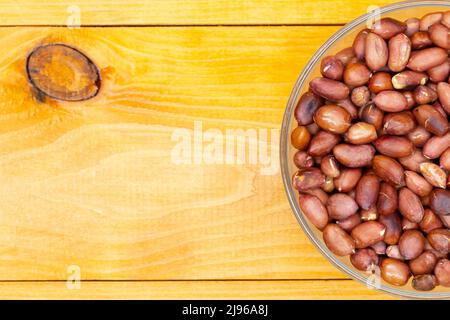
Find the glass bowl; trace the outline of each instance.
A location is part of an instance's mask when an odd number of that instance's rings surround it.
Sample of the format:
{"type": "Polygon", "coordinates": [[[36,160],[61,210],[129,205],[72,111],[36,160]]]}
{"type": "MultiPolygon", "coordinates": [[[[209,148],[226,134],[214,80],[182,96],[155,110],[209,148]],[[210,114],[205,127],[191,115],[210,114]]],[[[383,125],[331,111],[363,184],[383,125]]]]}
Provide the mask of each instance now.
{"type": "Polygon", "coordinates": [[[320,63],[322,58],[328,55],[332,55],[345,48],[351,46],[353,40],[359,31],[365,28],[368,21],[372,21],[378,17],[391,17],[398,20],[403,21],[411,17],[421,17],[430,12],[450,10],[450,1],[406,1],[379,8],[358,18],[346,25],[338,31],[322,45],[307,63],[296,82],[288,101],[284,116],[281,130],[280,155],[283,182],[292,209],[299,223],[310,240],[325,257],[339,269],[355,280],[366,285],[370,288],[375,288],[387,293],[405,298],[422,299],[450,299],[450,288],[439,286],[432,291],[428,292],[417,291],[411,287],[411,278],[407,285],[400,287],[392,286],[381,279],[376,275],[359,271],[351,265],[348,257],[339,257],[334,255],[326,246],[322,239],[322,232],[309,222],[300,209],[298,201],[298,192],[293,188],[291,178],[297,170],[293,162],[293,156],[296,151],[290,144],[290,133],[297,125],[293,115],[295,107],[302,94],[308,90],[310,81],[314,78],[320,76],[320,63]]]}

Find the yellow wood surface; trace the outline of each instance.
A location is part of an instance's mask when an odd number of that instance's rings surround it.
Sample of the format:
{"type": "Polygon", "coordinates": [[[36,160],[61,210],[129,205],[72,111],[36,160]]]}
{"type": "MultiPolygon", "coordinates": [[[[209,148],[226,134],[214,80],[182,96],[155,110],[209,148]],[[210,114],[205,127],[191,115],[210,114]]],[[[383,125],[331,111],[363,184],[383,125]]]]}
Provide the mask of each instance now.
{"type": "Polygon", "coordinates": [[[344,24],[366,12],[369,6],[382,6],[393,2],[388,0],[361,0],[357,1],[343,0],[129,0],[125,1],[119,0],[110,1],[106,0],[45,0],[41,1],[29,0],[6,1],[1,0],[2,15],[0,20],[2,25],[66,25],[68,20],[75,13],[80,12],[81,21],[82,25],[123,25],[127,24],[150,25],[206,25],[228,24],[232,25],[253,24],[344,24]]]}
{"type": "Polygon", "coordinates": [[[281,299],[285,300],[304,299],[321,300],[338,298],[346,300],[359,299],[363,300],[374,299],[382,299],[386,297],[351,280],[340,280],[318,281],[303,280],[299,281],[289,280],[287,281],[178,281],[98,282],[82,282],[79,289],[68,289],[66,282],[0,282],[0,299],[118,299],[254,299],[281,299]]]}
{"type": "Polygon", "coordinates": [[[200,123],[203,129],[223,133],[228,129],[268,130],[268,134],[279,128],[289,93],[302,68],[317,48],[340,27],[321,24],[343,23],[365,12],[369,1],[351,5],[349,1],[296,1],[147,1],[132,3],[80,2],[82,23],[96,25],[119,25],[110,28],[88,27],[73,29],[33,25],[63,24],[59,13],[68,3],[0,2],[1,21],[0,36],[2,47],[0,58],[0,285],[0,298],[315,298],[389,298],[364,287],[346,277],[320,255],[302,232],[289,207],[279,174],[261,175],[262,164],[176,164],[172,156],[175,145],[173,135],[200,123]],[[85,102],[37,101],[31,93],[24,69],[26,56],[35,46],[51,42],[62,42],[76,47],[88,55],[100,67],[103,81],[100,95],[85,102]],[[83,281],[81,290],[63,290],[70,266],[79,266],[82,280],[102,280],[94,282],[83,281]],[[122,26],[127,25],[193,24],[189,26],[122,26]],[[282,26],[278,24],[318,24],[314,26],[282,26]],[[274,24],[278,26],[250,26],[246,24],[274,24]],[[216,26],[212,24],[228,24],[237,26],[216,26]]]}

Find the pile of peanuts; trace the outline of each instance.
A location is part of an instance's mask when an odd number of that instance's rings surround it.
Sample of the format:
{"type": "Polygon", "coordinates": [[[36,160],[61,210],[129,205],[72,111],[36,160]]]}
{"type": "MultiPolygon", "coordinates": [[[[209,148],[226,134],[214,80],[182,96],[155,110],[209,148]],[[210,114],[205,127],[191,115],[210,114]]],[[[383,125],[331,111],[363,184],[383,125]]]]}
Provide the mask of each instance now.
{"type": "Polygon", "coordinates": [[[349,256],[354,267],[362,271],[379,270],[382,278],[391,285],[404,286],[413,276],[412,285],[416,290],[425,291],[433,290],[437,285],[450,287],[450,135],[449,126],[450,104],[450,75],[449,45],[450,11],[430,13],[421,18],[411,18],[403,22],[390,18],[382,18],[369,29],[362,30],[355,38],[352,46],[322,60],[320,68],[322,76],[314,79],[309,83],[309,91],[301,96],[294,112],[298,125],[291,133],[291,144],[297,150],[293,160],[298,170],[293,177],[292,184],[299,193],[299,206],[311,223],[321,230],[325,244],[336,256],[349,256]]]}

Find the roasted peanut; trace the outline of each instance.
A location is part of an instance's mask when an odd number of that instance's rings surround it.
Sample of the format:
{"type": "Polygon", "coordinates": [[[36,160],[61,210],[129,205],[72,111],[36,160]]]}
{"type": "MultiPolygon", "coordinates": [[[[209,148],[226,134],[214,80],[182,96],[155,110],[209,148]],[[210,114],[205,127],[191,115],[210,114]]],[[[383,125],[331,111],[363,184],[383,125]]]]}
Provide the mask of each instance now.
{"type": "Polygon", "coordinates": [[[349,63],[345,68],[343,75],[343,77],[345,84],[352,87],[356,87],[364,85],[369,81],[371,75],[371,71],[367,68],[365,64],[358,62],[354,62],[356,63],[349,63]]]}
{"type": "Polygon", "coordinates": [[[412,287],[417,290],[420,291],[430,291],[434,289],[438,283],[436,277],[430,274],[426,274],[424,275],[415,276],[412,281],[412,287]]]}
{"type": "Polygon", "coordinates": [[[319,108],[316,112],[314,116],[314,121],[323,129],[330,132],[340,134],[345,133],[351,125],[351,117],[349,113],[343,108],[339,106],[335,105],[326,105],[319,108]]]}
{"type": "Polygon", "coordinates": [[[325,207],[320,200],[320,199],[315,196],[307,194],[299,194],[299,205],[302,211],[313,225],[322,230],[328,223],[328,219],[329,219],[327,211],[325,207]]]}
{"type": "Polygon", "coordinates": [[[313,123],[313,116],[316,111],[323,103],[323,99],[317,95],[311,92],[307,92],[302,95],[296,107],[294,112],[294,116],[297,121],[299,125],[308,125],[313,123]]]}
{"type": "Polygon", "coordinates": [[[407,260],[416,259],[424,250],[425,243],[425,239],[421,232],[417,230],[406,230],[401,236],[398,244],[401,255],[407,260]]]}
{"type": "Polygon", "coordinates": [[[444,151],[450,147],[450,132],[441,137],[435,136],[429,139],[425,144],[423,148],[423,156],[424,156],[429,159],[435,159],[441,156],[444,151]]]}
{"type": "Polygon", "coordinates": [[[365,52],[366,40],[369,30],[365,29],[360,31],[354,39],[352,47],[356,57],[359,60],[363,60],[365,56],[365,52]]]}
{"type": "Polygon", "coordinates": [[[321,74],[325,77],[334,80],[342,80],[342,78],[344,70],[344,64],[334,56],[326,56],[321,62],[321,74]]]}
{"type": "Polygon", "coordinates": [[[344,168],[341,172],[340,174],[334,181],[336,189],[340,192],[348,192],[352,190],[357,184],[360,178],[361,178],[362,172],[360,168],[344,168]]]}
{"type": "Polygon", "coordinates": [[[428,233],[435,229],[439,229],[443,227],[443,225],[441,219],[431,210],[427,208],[424,212],[424,216],[422,220],[419,224],[419,225],[423,232],[428,233]]]}
{"type": "Polygon", "coordinates": [[[428,77],[426,73],[407,70],[405,71],[401,72],[392,77],[392,84],[393,88],[398,89],[405,89],[412,88],[418,85],[424,85],[428,82],[428,77]]]}
{"type": "Polygon", "coordinates": [[[420,19],[416,18],[410,18],[405,21],[406,27],[406,29],[404,33],[409,37],[410,37],[414,34],[419,31],[420,23],[420,19]]]}
{"type": "Polygon", "coordinates": [[[308,151],[308,155],[309,154],[314,157],[327,155],[340,141],[340,136],[329,132],[323,131],[319,131],[311,140],[308,151]]]}
{"type": "Polygon", "coordinates": [[[397,210],[398,206],[398,197],[396,189],[388,183],[382,182],[380,185],[379,193],[377,201],[377,210],[380,215],[391,215],[397,210]]]}
{"type": "Polygon", "coordinates": [[[370,221],[357,225],[351,232],[351,237],[355,240],[355,244],[356,248],[365,248],[374,244],[384,239],[384,237],[386,230],[385,226],[379,222],[375,221],[370,221]]]}
{"type": "Polygon", "coordinates": [[[363,248],[365,249],[360,249],[356,250],[356,252],[350,256],[350,260],[353,266],[359,270],[364,271],[368,271],[372,270],[373,267],[379,263],[379,258],[377,254],[373,249],[369,248],[363,248]]]}
{"type": "Polygon", "coordinates": [[[411,52],[411,41],[404,33],[400,33],[393,37],[389,41],[389,53],[388,66],[391,71],[398,72],[404,70],[409,60],[411,52]]]}
{"type": "Polygon", "coordinates": [[[440,82],[437,86],[437,91],[439,99],[446,113],[450,115],[450,83],[440,82]]]}
{"type": "Polygon", "coordinates": [[[429,13],[422,17],[420,21],[419,30],[423,31],[427,31],[431,25],[432,25],[441,21],[443,17],[443,13],[441,12],[431,12],[433,13],[429,13]]]}
{"type": "Polygon", "coordinates": [[[446,49],[450,49],[449,42],[449,28],[440,23],[436,23],[429,27],[428,31],[430,35],[430,39],[431,39],[433,43],[442,48],[446,49]]]}
{"type": "Polygon", "coordinates": [[[397,259],[387,258],[382,261],[380,265],[381,273],[381,277],[387,282],[393,285],[400,286],[405,285],[408,281],[411,275],[408,265],[401,261],[397,259]]]}
{"type": "Polygon", "coordinates": [[[434,273],[440,285],[444,286],[445,287],[450,287],[450,260],[446,259],[442,259],[438,261],[434,270],[434,273]]]}
{"type": "MultiPolygon", "coordinates": [[[[361,107],[365,106],[370,100],[371,96],[371,94],[369,90],[366,86],[361,86],[354,88],[351,93],[351,100],[356,106],[361,107]]],[[[357,111],[356,114],[357,116],[357,111]]]]}
{"type": "Polygon", "coordinates": [[[355,252],[355,242],[350,235],[349,235],[341,228],[335,224],[328,224],[323,231],[323,238],[325,243],[330,250],[335,254],[339,256],[344,256],[349,255],[355,252]]]}
{"type": "Polygon", "coordinates": [[[427,72],[429,76],[429,79],[434,82],[437,83],[445,81],[448,77],[450,73],[450,61],[448,58],[444,63],[428,70],[427,72]]]}
{"type": "Polygon", "coordinates": [[[394,214],[386,215],[382,215],[380,216],[378,221],[383,224],[386,228],[386,231],[384,237],[384,241],[386,244],[393,245],[397,244],[399,240],[402,233],[402,229],[401,220],[398,214],[396,213],[392,213],[394,214]]]}
{"type": "Polygon", "coordinates": [[[355,168],[367,166],[371,164],[373,158],[375,153],[375,149],[370,145],[359,145],[339,144],[333,148],[333,153],[337,160],[343,165],[351,168],[355,168]]]}
{"type": "Polygon", "coordinates": [[[450,230],[448,229],[434,229],[428,233],[427,238],[428,241],[434,249],[444,254],[448,254],[450,251],[450,230]]]}
{"type": "Polygon", "coordinates": [[[416,88],[413,93],[414,95],[414,99],[418,105],[427,104],[428,104],[433,102],[437,100],[438,96],[436,91],[427,86],[419,85],[421,86],[416,87],[416,88]]]}
{"type": "Polygon", "coordinates": [[[450,171],[450,148],[447,148],[441,156],[440,159],[440,166],[444,169],[448,171],[450,171]]]}
{"type": "Polygon", "coordinates": [[[425,274],[432,273],[435,267],[437,262],[437,258],[432,252],[427,250],[428,251],[425,251],[420,255],[416,258],[411,260],[409,264],[411,270],[414,275],[420,275],[425,274]]]}
{"type": "Polygon", "coordinates": [[[424,128],[420,126],[416,126],[412,131],[408,133],[408,139],[413,143],[415,147],[423,147],[427,141],[431,138],[431,133],[424,128]]]}
{"type": "Polygon", "coordinates": [[[383,130],[386,134],[391,135],[407,135],[415,129],[416,125],[412,113],[408,111],[403,111],[405,112],[391,113],[386,115],[383,119],[383,130]]]}
{"type": "Polygon", "coordinates": [[[433,43],[428,32],[426,31],[421,31],[417,32],[411,36],[411,40],[412,48],[415,50],[421,49],[429,47],[433,45],[433,43]]]}
{"type": "Polygon", "coordinates": [[[388,51],[388,47],[384,39],[375,33],[369,32],[366,37],[365,42],[365,60],[368,67],[373,71],[378,71],[384,67],[385,67],[388,61],[388,57],[389,55],[388,51]]]}
{"type": "Polygon", "coordinates": [[[405,171],[405,178],[406,186],[412,191],[420,197],[424,197],[430,194],[433,188],[433,187],[427,180],[417,173],[413,171],[405,171]]]}
{"type": "Polygon", "coordinates": [[[302,169],[300,168],[305,168],[312,167],[314,164],[313,158],[304,151],[297,151],[294,156],[294,164],[295,164],[297,168],[302,169]]]}
{"type": "Polygon", "coordinates": [[[349,88],[343,83],[338,81],[326,78],[316,78],[311,81],[310,86],[311,90],[316,94],[322,97],[331,101],[337,101],[342,100],[348,97],[350,92],[349,88]]]}
{"type": "Polygon", "coordinates": [[[371,78],[370,78],[368,86],[371,92],[376,93],[387,90],[391,90],[394,89],[393,86],[392,81],[392,77],[389,73],[385,72],[375,72],[371,78]]]}
{"type": "Polygon", "coordinates": [[[426,162],[428,162],[428,159],[424,157],[422,153],[419,149],[415,149],[410,156],[405,157],[397,159],[399,160],[399,161],[406,169],[417,172],[420,172],[420,164],[426,162]]]}
{"type": "Polygon", "coordinates": [[[378,152],[386,156],[393,158],[399,158],[408,156],[412,154],[413,150],[413,145],[411,141],[404,137],[396,136],[382,136],[375,141],[373,143],[378,152]]]}
{"type": "Polygon", "coordinates": [[[358,206],[354,199],[348,195],[343,193],[335,193],[328,198],[327,204],[327,208],[329,216],[334,219],[339,220],[347,218],[355,214],[358,210],[358,206]]]}
{"type": "Polygon", "coordinates": [[[421,72],[426,71],[443,63],[448,59],[447,51],[445,49],[437,47],[432,48],[428,48],[416,51],[411,54],[407,67],[414,71],[418,71],[421,72]]]}
{"type": "Polygon", "coordinates": [[[296,189],[301,192],[306,190],[311,189],[317,188],[321,186],[325,183],[325,177],[319,169],[315,168],[305,168],[299,170],[293,177],[293,184],[296,189]]]}
{"type": "Polygon", "coordinates": [[[418,123],[427,130],[436,135],[441,136],[445,135],[449,129],[449,125],[447,120],[441,113],[436,110],[433,106],[425,104],[418,107],[413,110],[413,113],[418,123]]]}
{"type": "Polygon", "coordinates": [[[407,109],[408,104],[406,98],[402,94],[397,91],[389,90],[379,92],[373,100],[376,106],[380,109],[387,112],[399,112],[407,109]]]}
{"type": "Polygon", "coordinates": [[[352,229],[358,225],[362,223],[362,222],[361,218],[359,214],[354,214],[344,219],[338,220],[337,219],[336,224],[340,226],[341,228],[347,232],[351,232],[352,229]]]}
{"type": "Polygon", "coordinates": [[[299,150],[305,150],[309,143],[311,138],[310,134],[307,129],[303,126],[299,126],[292,131],[291,136],[291,143],[295,148],[299,150]]]}
{"type": "Polygon", "coordinates": [[[424,213],[424,209],[422,204],[418,196],[410,190],[405,187],[400,189],[399,194],[399,210],[402,215],[409,220],[413,222],[418,223],[422,220],[424,213]]]}
{"type": "Polygon", "coordinates": [[[405,23],[399,21],[391,18],[382,18],[374,23],[371,29],[371,31],[377,34],[383,38],[385,39],[389,39],[400,33],[405,32],[407,27],[405,23]]]}
{"type": "Polygon", "coordinates": [[[377,138],[377,134],[375,126],[371,124],[364,122],[359,122],[352,125],[347,132],[345,136],[346,140],[347,141],[353,144],[366,144],[375,141],[377,138]]]}
{"type": "Polygon", "coordinates": [[[436,187],[445,189],[446,187],[447,177],[445,172],[437,165],[433,163],[423,163],[421,164],[420,165],[420,170],[422,174],[423,177],[432,185],[436,187]]]}
{"type": "Polygon", "coordinates": [[[374,127],[378,130],[382,125],[383,120],[384,112],[378,108],[373,104],[368,104],[360,109],[359,114],[360,119],[365,122],[374,125],[374,127]]]}
{"type": "Polygon", "coordinates": [[[435,189],[431,192],[430,197],[430,206],[434,213],[438,214],[439,215],[450,215],[450,191],[446,190],[439,189],[435,189]]]}
{"type": "Polygon", "coordinates": [[[378,155],[373,158],[373,164],[372,164],[375,174],[379,176],[382,180],[386,182],[391,183],[397,186],[404,186],[405,184],[404,175],[404,171],[401,165],[395,160],[389,157],[381,155],[378,155]]]}

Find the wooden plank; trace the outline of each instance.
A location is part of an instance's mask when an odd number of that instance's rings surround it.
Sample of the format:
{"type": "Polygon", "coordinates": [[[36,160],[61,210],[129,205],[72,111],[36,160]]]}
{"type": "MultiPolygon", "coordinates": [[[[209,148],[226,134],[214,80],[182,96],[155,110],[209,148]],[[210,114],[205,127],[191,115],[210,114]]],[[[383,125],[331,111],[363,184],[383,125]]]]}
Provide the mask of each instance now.
{"type": "Polygon", "coordinates": [[[12,282],[0,282],[0,299],[287,299],[307,299],[318,300],[331,299],[354,300],[394,299],[390,296],[370,289],[352,280],[331,280],[329,281],[175,281],[139,282],[82,282],[79,289],[68,289],[65,282],[28,282],[24,283],[12,282]]]}
{"type": "Polygon", "coordinates": [[[20,0],[14,1],[0,0],[0,7],[1,16],[0,25],[62,25],[73,24],[80,16],[81,25],[121,25],[125,24],[140,25],[182,25],[229,24],[233,25],[248,24],[344,24],[367,12],[368,6],[382,6],[396,1],[389,0],[362,0],[358,1],[342,0],[231,0],[132,0],[128,1],[84,0],[48,0],[43,3],[30,0],[20,0]]]}
{"type": "MultiPolygon", "coordinates": [[[[342,278],[346,277],[324,259],[308,241],[298,225],[287,202],[278,170],[264,173],[261,169],[269,166],[261,162],[238,164],[196,164],[193,156],[184,164],[178,164],[171,155],[178,141],[172,140],[174,134],[193,129],[196,123],[223,135],[229,129],[241,128],[254,130],[263,146],[267,145],[262,133],[277,133],[289,93],[302,67],[313,53],[337,28],[333,27],[316,27],[124,28],[18,28],[0,28],[0,40],[3,46],[0,58],[0,248],[0,279],[65,279],[68,266],[78,265],[83,279],[241,279],[342,278]],[[99,96],[84,102],[38,102],[32,95],[24,70],[26,55],[37,45],[50,42],[61,42],[75,46],[92,58],[102,72],[103,84],[99,96]]],[[[270,158],[274,164],[278,163],[278,150],[270,158]]],[[[249,146],[247,152],[257,152],[249,146]]],[[[275,135],[274,146],[279,144],[275,135]]]]}

